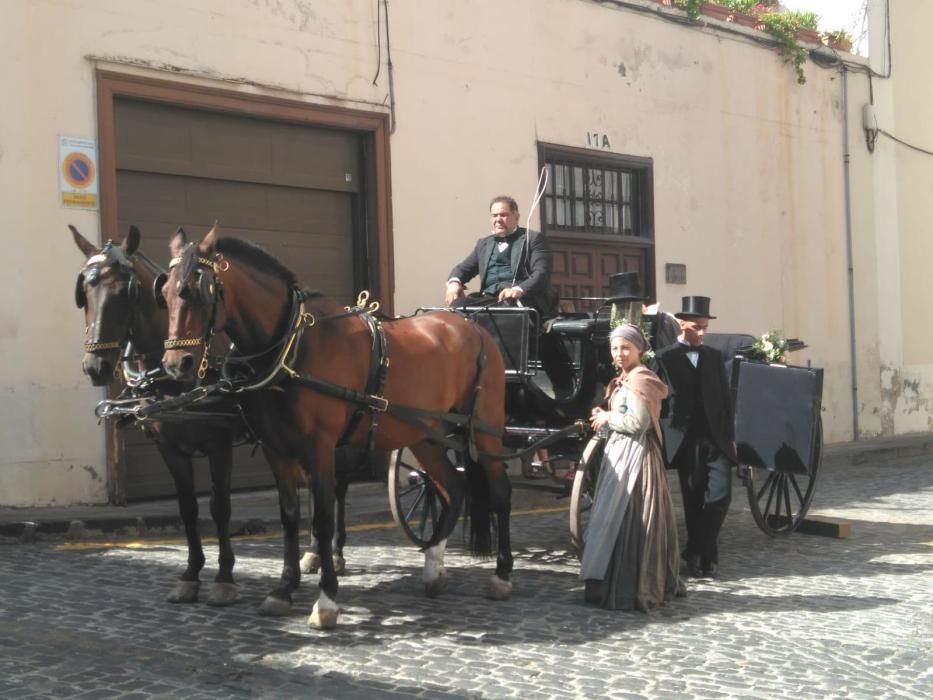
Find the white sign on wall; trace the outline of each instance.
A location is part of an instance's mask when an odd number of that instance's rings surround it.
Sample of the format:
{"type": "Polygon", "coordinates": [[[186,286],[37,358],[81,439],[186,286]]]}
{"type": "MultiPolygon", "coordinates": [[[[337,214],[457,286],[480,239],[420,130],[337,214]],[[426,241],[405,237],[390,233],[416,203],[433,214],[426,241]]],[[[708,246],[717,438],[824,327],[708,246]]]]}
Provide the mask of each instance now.
{"type": "Polygon", "coordinates": [[[59,136],[59,159],[58,163],[61,203],[66,206],[81,208],[96,209],[98,205],[98,176],[96,143],[95,139],[59,136]]]}
{"type": "Polygon", "coordinates": [[[603,150],[611,150],[611,145],[608,135],[604,133],[586,131],[586,147],[603,150]]]}

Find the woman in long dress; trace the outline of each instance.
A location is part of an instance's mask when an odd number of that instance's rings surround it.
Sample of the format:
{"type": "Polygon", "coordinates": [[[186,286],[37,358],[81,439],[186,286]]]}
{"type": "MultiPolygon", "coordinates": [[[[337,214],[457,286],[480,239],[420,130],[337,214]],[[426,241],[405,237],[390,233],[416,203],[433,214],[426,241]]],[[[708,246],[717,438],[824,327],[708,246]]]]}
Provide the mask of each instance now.
{"type": "Polygon", "coordinates": [[[611,609],[648,611],[686,592],[679,576],[679,552],[675,514],[661,452],[659,419],[662,400],[667,396],[667,386],[649,369],[641,364],[641,355],[648,350],[648,342],[638,326],[623,324],[615,328],[609,337],[612,362],[622,373],[610,386],[608,409],[594,408],[590,422],[597,433],[608,428],[589,524],[584,539],[581,578],[586,581],[585,601],[611,609]]]}

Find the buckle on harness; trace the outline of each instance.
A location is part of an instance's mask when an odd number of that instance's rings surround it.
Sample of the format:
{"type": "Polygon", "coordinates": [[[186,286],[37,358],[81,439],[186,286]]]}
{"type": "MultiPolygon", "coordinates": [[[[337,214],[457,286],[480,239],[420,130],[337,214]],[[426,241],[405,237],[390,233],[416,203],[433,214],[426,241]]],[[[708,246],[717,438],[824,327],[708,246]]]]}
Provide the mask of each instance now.
{"type": "Polygon", "coordinates": [[[387,411],[389,404],[388,400],[383,397],[375,395],[368,395],[368,404],[370,409],[379,413],[383,413],[387,411]]]}

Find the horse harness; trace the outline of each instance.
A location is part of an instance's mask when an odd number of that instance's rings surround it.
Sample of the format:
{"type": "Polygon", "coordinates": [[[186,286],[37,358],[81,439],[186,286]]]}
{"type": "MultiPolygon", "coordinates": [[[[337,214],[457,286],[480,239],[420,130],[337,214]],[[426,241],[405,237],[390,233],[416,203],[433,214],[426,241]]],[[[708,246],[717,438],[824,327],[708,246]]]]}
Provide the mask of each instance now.
{"type": "MultiPolygon", "coordinates": [[[[417,428],[436,444],[459,451],[473,447],[472,432],[476,430],[492,434],[496,431],[474,419],[472,405],[467,413],[443,412],[392,404],[382,394],[390,362],[387,339],[382,323],[376,315],[380,303],[370,300],[368,291],[361,292],[354,307],[345,307],[343,312],[317,317],[305,310],[305,300],[317,294],[294,288],[290,291],[292,312],[283,337],[267,349],[253,355],[240,357],[228,353],[221,371],[221,382],[211,386],[200,386],[184,395],[142,408],[140,417],[146,417],[160,411],[182,407],[218,392],[234,395],[261,389],[280,387],[283,381],[293,381],[312,390],[357,405],[342,433],[338,446],[346,445],[368,412],[370,419],[367,441],[368,449],[373,450],[379,414],[386,414],[417,428]],[[296,371],[293,366],[304,330],[315,325],[357,315],[365,322],[372,338],[369,367],[365,388],[361,391],[296,371]],[[266,372],[257,379],[245,379],[235,376],[235,367],[267,355],[277,348],[278,353],[266,372]],[[425,421],[438,421],[452,429],[443,433],[425,421]],[[471,438],[468,445],[461,435],[453,434],[453,429],[468,430],[471,438]]],[[[229,263],[219,255],[215,260],[197,257],[197,266],[213,272],[212,280],[199,271],[198,291],[211,305],[208,324],[203,336],[198,338],[170,338],[165,341],[165,349],[204,345],[204,350],[199,368],[199,379],[204,379],[201,373],[218,317],[218,308],[224,297],[223,284],[219,274],[229,268],[229,263]]],[[[478,382],[486,363],[485,339],[481,336],[483,347],[477,362],[477,386],[474,391],[473,404],[478,390],[478,382]]],[[[171,260],[170,269],[181,262],[182,255],[171,260]]]]}
{"type": "MultiPolygon", "coordinates": [[[[316,392],[358,405],[341,434],[338,446],[346,445],[368,411],[370,418],[367,447],[373,449],[379,414],[387,414],[418,429],[433,443],[458,452],[469,450],[473,458],[512,459],[541,448],[582,430],[580,421],[522,450],[500,454],[478,453],[473,435],[477,431],[492,435],[501,435],[498,431],[474,417],[476,397],[480,389],[479,382],[487,362],[486,339],[476,324],[471,325],[480,336],[481,350],[477,359],[477,372],[471,406],[463,413],[438,411],[390,403],[382,394],[390,363],[387,341],[382,323],[375,315],[379,308],[378,301],[369,302],[369,292],[361,292],[354,307],[345,307],[343,312],[317,317],[305,310],[305,300],[318,294],[292,287],[290,305],[292,310],[284,335],[269,348],[253,355],[240,357],[228,354],[221,369],[221,381],[212,385],[199,385],[191,392],[141,409],[137,416],[144,418],[159,412],[181,408],[204,399],[215,393],[234,395],[266,388],[279,389],[284,381],[293,381],[316,392]],[[366,386],[361,391],[296,371],[293,366],[304,331],[315,325],[358,315],[367,324],[372,340],[366,386]],[[256,380],[234,376],[233,367],[266,356],[278,348],[278,353],[266,372],[256,380]],[[444,430],[434,428],[428,421],[439,421],[444,430]]],[[[219,305],[224,298],[223,285],[218,274],[229,268],[229,263],[219,254],[214,261],[198,256],[197,265],[213,272],[213,280],[199,272],[198,292],[212,304],[208,326],[202,338],[175,338],[164,341],[166,349],[205,345],[200,367],[204,367],[207,349],[215,331],[219,305]]],[[[170,269],[182,261],[180,256],[171,260],[170,269]]]]}

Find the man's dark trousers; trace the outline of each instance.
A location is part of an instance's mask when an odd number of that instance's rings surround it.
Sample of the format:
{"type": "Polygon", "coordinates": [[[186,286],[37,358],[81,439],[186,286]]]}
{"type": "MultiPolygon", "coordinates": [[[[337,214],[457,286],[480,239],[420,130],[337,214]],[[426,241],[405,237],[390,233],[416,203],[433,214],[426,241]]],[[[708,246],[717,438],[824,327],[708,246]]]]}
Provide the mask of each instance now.
{"type": "Polygon", "coordinates": [[[683,555],[689,561],[694,557],[700,556],[702,568],[708,569],[711,564],[718,564],[718,536],[726,517],[731,500],[731,467],[728,461],[721,458],[718,450],[707,437],[697,435],[695,431],[689,431],[672,465],[677,469],[683,500],[687,533],[687,540],[683,555]]]}

